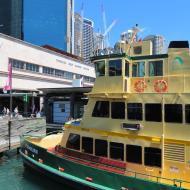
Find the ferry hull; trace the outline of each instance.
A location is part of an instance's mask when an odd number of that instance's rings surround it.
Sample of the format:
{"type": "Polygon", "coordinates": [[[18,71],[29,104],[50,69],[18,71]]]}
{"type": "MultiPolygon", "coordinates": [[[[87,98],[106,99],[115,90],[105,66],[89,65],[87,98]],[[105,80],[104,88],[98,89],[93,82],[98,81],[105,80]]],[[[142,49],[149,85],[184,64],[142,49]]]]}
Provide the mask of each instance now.
{"type": "Polygon", "coordinates": [[[65,159],[58,155],[56,155],[41,147],[37,146],[26,140],[22,144],[20,152],[22,157],[25,164],[39,172],[51,177],[58,181],[72,186],[77,189],[92,190],[96,189],[105,190],[112,190],[116,189],[121,190],[121,189],[130,190],[177,190],[183,188],[168,185],[155,182],[127,176],[107,171],[88,166],[65,159]]]}
{"type": "Polygon", "coordinates": [[[36,171],[37,172],[42,174],[54,180],[64,184],[70,187],[73,187],[74,189],[85,190],[97,190],[97,188],[88,187],[84,185],[71,180],[67,178],[63,177],[60,176],[55,174],[55,173],[48,171],[45,169],[39,166],[35,163],[30,160],[24,156],[22,152],[19,153],[23,156],[22,157],[24,166],[27,167],[31,168],[31,169],[36,171]]]}

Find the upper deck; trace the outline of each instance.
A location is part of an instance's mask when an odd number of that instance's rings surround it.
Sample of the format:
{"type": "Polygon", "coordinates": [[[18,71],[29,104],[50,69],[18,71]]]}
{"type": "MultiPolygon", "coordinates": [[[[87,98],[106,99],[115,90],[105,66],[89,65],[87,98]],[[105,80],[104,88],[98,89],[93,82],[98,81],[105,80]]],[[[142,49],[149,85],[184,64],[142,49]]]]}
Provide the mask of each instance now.
{"type": "Polygon", "coordinates": [[[188,85],[190,81],[190,63],[189,46],[188,42],[184,41],[174,41],[170,43],[167,54],[152,55],[151,48],[151,43],[146,41],[141,41],[131,45],[129,52],[127,47],[123,48],[127,51],[127,53],[123,53],[103,55],[97,56],[91,59],[95,65],[96,73],[96,80],[91,96],[111,96],[120,97],[125,96],[130,93],[190,93],[190,86],[188,85]]]}

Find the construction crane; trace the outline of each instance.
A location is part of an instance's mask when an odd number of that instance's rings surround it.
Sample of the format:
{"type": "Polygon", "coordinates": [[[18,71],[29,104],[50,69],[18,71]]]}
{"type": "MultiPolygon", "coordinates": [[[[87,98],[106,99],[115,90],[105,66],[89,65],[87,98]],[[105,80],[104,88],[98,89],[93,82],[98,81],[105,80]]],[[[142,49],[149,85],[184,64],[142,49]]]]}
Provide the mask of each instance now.
{"type": "Polygon", "coordinates": [[[110,46],[109,45],[108,35],[111,30],[115,25],[117,22],[117,20],[114,20],[105,31],[103,35],[104,41],[104,46],[102,47],[106,48],[110,46]]]}
{"type": "Polygon", "coordinates": [[[103,5],[101,7],[102,11],[102,15],[104,28],[104,33],[102,34],[103,36],[103,46],[102,44],[103,49],[109,47],[109,33],[113,27],[114,27],[117,22],[117,20],[114,20],[109,26],[108,28],[107,25],[107,24],[105,11],[103,5]]]}

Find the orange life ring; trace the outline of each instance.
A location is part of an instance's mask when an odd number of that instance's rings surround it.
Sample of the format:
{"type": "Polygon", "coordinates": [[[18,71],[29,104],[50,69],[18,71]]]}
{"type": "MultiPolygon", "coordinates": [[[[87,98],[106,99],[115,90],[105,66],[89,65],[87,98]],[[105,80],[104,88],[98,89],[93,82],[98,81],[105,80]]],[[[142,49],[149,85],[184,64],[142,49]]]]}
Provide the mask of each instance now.
{"type": "Polygon", "coordinates": [[[158,80],[154,82],[154,90],[159,93],[166,92],[168,88],[168,85],[166,81],[164,80],[158,80]]]}
{"type": "Polygon", "coordinates": [[[147,86],[144,80],[139,80],[135,82],[134,87],[135,91],[138,92],[144,92],[144,90],[147,86]]]}

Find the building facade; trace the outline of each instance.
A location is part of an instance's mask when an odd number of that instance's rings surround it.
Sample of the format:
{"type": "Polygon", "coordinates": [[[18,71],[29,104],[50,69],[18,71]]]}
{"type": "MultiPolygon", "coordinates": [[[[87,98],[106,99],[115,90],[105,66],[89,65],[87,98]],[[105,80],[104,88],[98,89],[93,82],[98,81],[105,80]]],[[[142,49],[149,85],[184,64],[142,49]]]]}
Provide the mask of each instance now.
{"type": "Polygon", "coordinates": [[[83,21],[83,39],[82,52],[84,60],[84,63],[89,64],[90,64],[90,56],[91,56],[94,49],[94,40],[93,33],[94,25],[93,21],[92,21],[88,19],[84,18],[83,21]]]}
{"type": "Polygon", "coordinates": [[[23,14],[24,19],[23,24],[24,40],[31,43],[42,46],[43,45],[50,45],[68,52],[71,53],[75,53],[73,48],[74,44],[74,0],[56,0],[56,2],[49,0],[41,0],[43,1],[35,0],[24,0],[24,16],[23,14]]]}
{"type": "MultiPolygon", "coordinates": [[[[63,54],[62,51],[58,51],[57,49],[48,47],[45,48],[31,44],[9,36],[0,33],[0,61],[1,59],[0,68],[0,97],[7,94],[3,94],[3,88],[6,83],[8,72],[8,63],[11,63],[13,72],[12,79],[12,83],[13,93],[32,93],[38,93],[38,89],[43,88],[59,88],[72,87],[73,80],[83,78],[84,86],[92,86],[94,81],[95,77],[94,67],[89,65],[84,64],[81,60],[74,56],[69,54],[63,54]]],[[[1,102],[5,102],[5,100],[1,100],[1,102]]]]}
{"type": "Polygon", "coordinates": [[[75,14],[75,20],[74,25],[75,29],[74,36],[74,54],[83,58],[85,64],[90,64],[90,56],[91,56],[94,49],[94,34],[93,28],[94,30],[94,25],[92,21],[88,19],[82,17],[80,14],[76,13],[75,14]]]}
{"type": "Polygon", "coordinates": [[[22,31],[23,21],[23,0],[1,0],[0,13],[0,33],[6,34],[16,38],[22,39],[23,35],[22,31]]]}
{"type": "Polygon", "coordinates": [[[94,50],[97,51],[100,49],[103,49],[104,47],[104,38],[103,34],[99,33],[94,33],[94,50]]]}
{"type": "Polygon", "coordinates": [[[83,20],[81,15],[77,13],[75,13],[74,16],[75,20],[74,21],[74,54],[78,56],[82,57],[82,45],[83,41],[82,39],[83,29],[82,25],[83,27],[83,20]]]}
{"type": "Polygon", "coordinates": [[[148,41],[148,40],[152,41],[152,50],[153,54],[162,54],[164,50],[164,37],[160,35],[150,35],[148,36],[143,39],[144,41],[148,41]]]}

